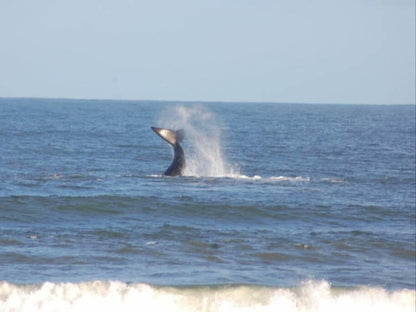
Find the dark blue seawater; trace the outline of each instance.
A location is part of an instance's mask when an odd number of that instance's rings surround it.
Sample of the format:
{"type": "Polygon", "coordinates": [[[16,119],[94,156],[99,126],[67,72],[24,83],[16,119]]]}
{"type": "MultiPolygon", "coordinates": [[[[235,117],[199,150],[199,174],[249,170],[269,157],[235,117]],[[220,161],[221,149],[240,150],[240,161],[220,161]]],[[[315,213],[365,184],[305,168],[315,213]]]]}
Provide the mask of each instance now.
{"type": "Polygon", "coordinates": [[[114,281],[128,288],[140,284],[159,290],[169,286],[179,291],[200,289],[207,297],[219,287],[251,287],[251,292],[263,287],[270,289],[291,289],[314,282],[312,289],[323,295],[322,282],[336,289],[356,289],[360,286],[381,288],[385,292],[410,290],[410,303],[415,300],[415,106],[307,105],[297,104],[193,103],[35,99],[4,99],[0,101],[0,282],[0,304],[11,310],[12,288],[21,291],[27,287],[56,287],[70,283],[75,287],[94,282],[93,287],[114,287],[114,281]],[[165,177],[161,175],[171,162],[172,148],[151,131],[150,126],[186,129],[183,144],[188,166],[183,177],[165,177]]]}

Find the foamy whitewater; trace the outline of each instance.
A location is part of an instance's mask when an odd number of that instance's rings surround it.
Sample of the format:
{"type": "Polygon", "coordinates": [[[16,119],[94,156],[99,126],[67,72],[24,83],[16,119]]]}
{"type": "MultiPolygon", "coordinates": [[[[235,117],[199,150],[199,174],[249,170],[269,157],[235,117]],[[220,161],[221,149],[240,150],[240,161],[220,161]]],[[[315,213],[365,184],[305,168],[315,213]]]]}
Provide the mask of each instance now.
{"type": "Polygon", "coordinates": [[[127,284],[119,282],[95,282],[75,284],[68,283],[62,284],[45,283],[39,286],[18,286],[5,283],[0,283],[0,297],[3,311],[84,311],[88,312],[92,310],[103,311],[209,311],[326,311],[376,311],[380,312],[387,311],[413,312],[415,308],[415,292],[410,290],[395,291],[389,292],[381,288],[362,287],[355,289],[333,289],[326,281],[316,282],[309,281],[296,288],[278,288],[251,286],[179,287],[154,287],[144,284],[127,284]]]}
{"type": "Polygon", "coordinates": [[[416,248],[415,159],[415,106],[320,105],[241,103],[184,103],[137,101],[104,101],[0,98],[0,311],[336,311],[415,311],[416,248]],[[163,173],[172,161],[172,148],[151,130],[151,126],[185,130],[186,136],[182,143],[187,165],[184,177],[163,177],[163,173]]]}

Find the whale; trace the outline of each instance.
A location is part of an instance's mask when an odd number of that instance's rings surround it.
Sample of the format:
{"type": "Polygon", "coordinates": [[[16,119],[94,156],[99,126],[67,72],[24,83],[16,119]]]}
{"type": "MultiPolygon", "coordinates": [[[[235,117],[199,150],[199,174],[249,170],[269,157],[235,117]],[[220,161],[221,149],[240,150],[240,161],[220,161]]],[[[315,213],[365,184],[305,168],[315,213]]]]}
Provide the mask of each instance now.
{"type": "Polygon", "coordinates": [[[151,126],[151,129],[163,139],[173,147],[174,154],[172,162],[170,166],[166,170],[163,174],[165,176],[182,176],[184,172],[185,166],[185,157],[183,149],[179,143],[184,139],[185,133],[183,129],[175,130],[160,128],[151,126]]]}

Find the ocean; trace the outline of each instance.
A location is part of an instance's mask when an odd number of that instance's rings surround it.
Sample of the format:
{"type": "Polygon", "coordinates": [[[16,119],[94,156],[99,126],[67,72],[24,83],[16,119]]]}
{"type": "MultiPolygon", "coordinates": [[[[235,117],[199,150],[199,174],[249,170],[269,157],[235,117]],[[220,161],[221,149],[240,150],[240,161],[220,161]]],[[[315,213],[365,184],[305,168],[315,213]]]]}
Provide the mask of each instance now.
{"type": "Polygon", "coordinates": [[[0,98],[0,311],[357,311],[415,311],[416,283],[415,234],[415,105],[345,105],[246,103],[200,103],[184,102],[0,98]],[[166,177],[162,175],[172,160],[172,148],[151,130],[151,126],[185,130],[185,138],[182,143],[186,159],[185,175],[180,177],[166,177]]]}

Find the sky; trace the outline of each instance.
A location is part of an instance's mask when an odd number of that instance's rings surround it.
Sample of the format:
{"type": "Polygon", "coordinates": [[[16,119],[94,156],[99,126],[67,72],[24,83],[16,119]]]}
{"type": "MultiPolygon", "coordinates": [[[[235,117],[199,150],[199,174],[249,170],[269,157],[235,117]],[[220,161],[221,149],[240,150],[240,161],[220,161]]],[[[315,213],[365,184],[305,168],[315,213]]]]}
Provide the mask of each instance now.
{"type": "Polygon", "coordinates": [[[415,104],[415,0],[405,0],[200,0],[0,0],[0,97],[37,97],[60,98],[194,101],[373,104],[415,104]]]}

